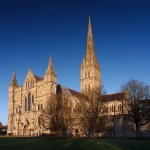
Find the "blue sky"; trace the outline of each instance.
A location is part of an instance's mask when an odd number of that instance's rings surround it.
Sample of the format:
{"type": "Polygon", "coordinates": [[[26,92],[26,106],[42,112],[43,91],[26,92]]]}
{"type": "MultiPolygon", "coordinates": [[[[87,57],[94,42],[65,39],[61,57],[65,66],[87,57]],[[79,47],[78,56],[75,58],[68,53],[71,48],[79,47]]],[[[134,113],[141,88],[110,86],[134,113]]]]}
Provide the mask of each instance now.
{"type": "Polygon", "coordinates": [[[75,90],[80,91],[80,67],[86,48],[87,25],[90,12],[96,53],[100,65],[101,71],[102,81],[108,93],[114,93],[120,91],[120,85],[132,78],[141,80],[150,85],[150,8],[150,4],[149,0],[12,0],[0,0],[0,75],[1,79],[0,90],[0,122],[7,125],[8,88],[14,68],[16,69],[18,84],[22,85],[25,79],[29,67],[31,66],[33,73],[43,77],[47,67],[50,55],[52,55],[54,67],[58,77],[58,83],[75,90]]]}

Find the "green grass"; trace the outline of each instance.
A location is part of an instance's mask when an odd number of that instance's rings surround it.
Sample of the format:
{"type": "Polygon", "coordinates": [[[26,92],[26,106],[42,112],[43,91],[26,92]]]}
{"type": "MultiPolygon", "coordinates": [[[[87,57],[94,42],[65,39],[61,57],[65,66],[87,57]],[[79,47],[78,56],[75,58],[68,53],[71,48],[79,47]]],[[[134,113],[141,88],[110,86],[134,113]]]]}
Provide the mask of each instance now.
{"type": "Polygon", "coordinates": [[[47,137],[0,137],[0,150],[146,150],[150,149],[150,138],[137,139],[133,138],[101,138],[97,139],[79,138],[65,138],[67,139],[62,138],[58,139],[54,139],[47,137]]]}

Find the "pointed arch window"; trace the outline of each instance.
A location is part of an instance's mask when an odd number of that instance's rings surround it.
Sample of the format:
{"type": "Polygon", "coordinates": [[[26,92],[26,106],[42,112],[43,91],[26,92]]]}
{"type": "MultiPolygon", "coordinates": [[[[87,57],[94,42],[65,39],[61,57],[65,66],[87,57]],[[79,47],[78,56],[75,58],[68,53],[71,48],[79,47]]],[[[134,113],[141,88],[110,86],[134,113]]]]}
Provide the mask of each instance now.
{"type": "Polygon", "coordinates": [[[122,105],[120,103],[120,111],[122,111],[122,105]]]}
{"type": "Polygon", "coordinates": [[[25,107],[24,108],[26,113],[27,109],[27,98],[25,96],[25,106],[24,104],[25,107]]]}
{"type": "Polygon", "coordinates": [[[30,92],[28,95],[28,111],[31,111],[31,101],[30,92]]]}
{"type": "Polygon", "coordinates": [[[90,83],[88,86],[88,91],[90,91],[90,83]]]}
{"type": "Polygon", "coordinates": [[[112,104],[112,113],[114,110],[114,108],[112,104]]]}
{"type": "Polygon", "coordinates": [[[43,108],[43,104],[38,104],[38,110],[42,110],[43,108]]]}
{"type": "Polygon", "coordinates": [[[90,77],[90,71],[88,71],[88,77],[90,77]]]}
{"type": "Polygon", "coordinates": [[[87,85],[85,85],[85,91],[87,91],[87,85]]]}
{"type": "Polygon", "coordinates": [[[32,88],[32,81],[30,81],[30,88],[32,88]]]}
{"type": "Polygon", "coordinates": [[[25,97],[24,106],[24,111],[26,112],[27,111],[31,111],[32,109],[32,107],[31,107],[34,102],[34,95],[31,96],[31,94],[29,92],[27,97],[25,97]]]}
{"type": "Polygon", "coordinates": [[[34,80],[30,81],[27,81],[25,86],[26,88],[27,89],[35,87],[34,86],[34,80]]]}
{"type": "Polygon", "coordinates": [[[110,113],[112,111],[112,107],[110,105],[110,113]]]}
{"type": "Polygon", "coordinates": [[[120,103],[118,106],[118,111],[121,111],[122,108],[120,103]]]}
{"type": "Polygon", "coordinates": [[[32,95],[32,105],[34,102],[34,95],[32,95]]]}
{"type": "Polygon", "coordinates": [[[32,86],[34,87],[34,79],[32,82],[32,86]]]}
{"type": "Polygon", "coordinates": [[[116,106],[114,106],[114,112],[116,112],[116,106]]]}
{"type": "Polygon", "coordinates": [[[87,78],[87,74],[85,70],[85,78],[87,78]]]}
{"type": "Polygon", "coordinates": [[[16,111],[16,113],[19,113],[20,111],[19,106],[17,106],[16,111]]]}

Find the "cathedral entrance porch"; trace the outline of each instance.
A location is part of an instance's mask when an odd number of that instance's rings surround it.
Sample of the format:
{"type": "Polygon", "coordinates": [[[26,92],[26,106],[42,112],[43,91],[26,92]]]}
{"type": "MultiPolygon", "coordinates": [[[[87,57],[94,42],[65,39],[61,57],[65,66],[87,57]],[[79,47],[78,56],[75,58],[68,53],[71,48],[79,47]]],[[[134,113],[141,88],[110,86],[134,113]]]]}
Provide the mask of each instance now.
{"type": "Polygon", "coordinates": [[[31,135],[31,131],[28,127],[28,125],[25,125],[23,129],[23,135],[26,136],[30,136],[31,135]]]}

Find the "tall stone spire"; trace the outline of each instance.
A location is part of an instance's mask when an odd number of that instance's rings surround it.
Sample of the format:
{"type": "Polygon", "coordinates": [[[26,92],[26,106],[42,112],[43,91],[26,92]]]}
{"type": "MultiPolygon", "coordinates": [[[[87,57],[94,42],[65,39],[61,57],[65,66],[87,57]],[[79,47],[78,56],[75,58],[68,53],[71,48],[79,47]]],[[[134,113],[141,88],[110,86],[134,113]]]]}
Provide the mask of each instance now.
{"type": "Polygon", "coordinates": [[[92,28],[90,16],[89,17],[88,24],[88,28],[87,39],[86,52],[87,56],[88,54],[93,56],[94,55],[95,55],[94,43],[92,31],[92,28]]]}
{"type": "Polygon", "coordinates": [[[101,84],[100,71],[100,67],[97,60],[95,52],[94,43],[92,31],[91,20],[89,15],[88,24],[88,29],[87,38],[86,49],[86,53],[83,59],[83,61],[81,65],[80,76],[80,91],[85,94],[88,94],[90,91],[95,90],[101,90],[101,84]]]}
{"type": "Polygon", "coordinates": [[[10,86],[18,86],[16,76],[16,71],[14,70],[11,81],[10,86]]]}
{"type": "Polygon", "coordinates": [[[52,61],[52,57],[50,55],[50,58],[47,70],[46,71],[47,76],[48,74],[55,75],[56,76],[53,65],[52,61]]]}

